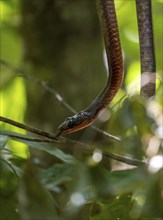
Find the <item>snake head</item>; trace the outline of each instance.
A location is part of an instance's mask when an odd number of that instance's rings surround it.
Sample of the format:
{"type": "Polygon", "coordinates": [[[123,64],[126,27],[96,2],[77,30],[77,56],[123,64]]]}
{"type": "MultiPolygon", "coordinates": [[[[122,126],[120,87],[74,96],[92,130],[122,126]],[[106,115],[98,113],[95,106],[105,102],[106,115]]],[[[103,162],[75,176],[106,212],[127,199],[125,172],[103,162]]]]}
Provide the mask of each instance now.
{"type": "Polygon", "coordinates": [[[87,112],[83,111],[79,113],[78,113],[71,117],[66,118],[64,122],[60,125],[58,129],[59,129],[60,133],[71,133],[84,128],[85,127],[87,127],[93,120],[90,119],[90,114],[87,112]]]}

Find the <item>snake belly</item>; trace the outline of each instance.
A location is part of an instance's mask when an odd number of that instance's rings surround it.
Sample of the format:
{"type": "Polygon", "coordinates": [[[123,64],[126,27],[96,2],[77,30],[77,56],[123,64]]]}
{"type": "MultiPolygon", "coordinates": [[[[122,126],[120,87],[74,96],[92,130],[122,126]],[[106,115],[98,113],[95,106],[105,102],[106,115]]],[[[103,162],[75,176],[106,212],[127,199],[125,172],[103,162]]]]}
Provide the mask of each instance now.
{"type": "Polygon", "coordinates": [[[116,13],[115,9],[114,0],[97,0],[97,10],[100,22],[100,25],[102,30],[102,34],[104,41],[107,58],[107,61],[109,70],[109,74],[107,82],[104,88],[88,107],[84,110],[76,114],[71,117],[69,117],[59,126],[58,131],[59,129],[59,134],[64,133],[66,134],[75,132],[88,126],[93,123],[106,108],[116,94],[120,87],[123,79],[123,63],[121,47],[118,27],[116,13]]]}

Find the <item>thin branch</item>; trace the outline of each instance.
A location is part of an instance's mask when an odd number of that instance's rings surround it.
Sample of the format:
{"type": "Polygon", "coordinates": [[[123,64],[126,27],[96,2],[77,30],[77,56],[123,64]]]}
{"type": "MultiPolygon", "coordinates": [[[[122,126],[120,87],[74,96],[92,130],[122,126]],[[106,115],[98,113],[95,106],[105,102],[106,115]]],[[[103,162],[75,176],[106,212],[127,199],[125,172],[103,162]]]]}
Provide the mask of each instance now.
{"type": "MultiPolygon", "coordinates": [[[[58,141],[56,140],[48,139],[42,138],[44,139],[40,138],[26,137],[26,135],[23,136],[22,134],[21,136],[14,134],[7,134],[8,136],[14,139],[26,140],[27,141],[34,142],[38,142],[53,143],[58,143],[58,141]]],[[[2,134],[3,136],[3,134],[0,129],[0,136],[2,134]]]]}
{"type": "Polygon", "coordinates": [[[110,138],[111,138],[116,141],[121,142],[122,140],[122,139],[107,132],[101,129],[96,127],[97,126],[91,125],[91,128],[104,135],[110,138]]]}
{"type": "MultiPolygon", "coordinates": [[[[26,135],[21,134],[21,135],[14,132],[14,134],[12,131],[12,133],[5,130],[0,130],[0,135],[6,135],[14,139],[27,140],[25,141],[36,142],[53,143],[62,144],[69,143],[74,144],[78,144],[88,148],[88,150],[90,150],[89,146],[86,144],[85,143],[70,139],[60,136],[59,137],[55,139],[45,138],[41,139],[43,138],[37,138],[29,137],[26,135]]],[[[11,125],[15,126],[12,124],[11,124],[11,125]]],[[[36,134],[35,131],[34,133],[36,134]]],[[[18,127],[17,125],[16,127],[18,127]]],[[[27,127],[29,127],[28,125],[27,127]]]]}
{"type": "Polygon", "coordinates": [[[13,120],[6,118],[2,116],[0,116],[0,121],[7,123],[25,130],[36,134],[39,135],[52,139],[56,140],[57,138],[58,137],[54,134],[43,131],[32,127],[26,125],[22,123],[17,122],[13,120]]]}
{"type": "Polygon", "coordinates": [[[40,80],[38,80],[38,83],[47,91],[53,95],[58,102],[72,113],[76,114],[78,112],[68,104],[62,97],[59,93],[49,86],[47,82],[40,80]]]}
{"type": "MultiPolygon", "coordinates": [[[[88,151],[92,151],[92,148],[88,145],[84,143],[72,140],[61,136],[57,139],[55,135],[38,129],[28,126],[18,122],[12,120],[4,117],[0,116],[0,121],[7,123],[20,128],[45,137],[49,138],[51,139],[45,139],[33,138],[23,137],[23,134],[21,137],[17,135],[13,134],[9,134],[7,135],[13,138],[25,140],[29,141],[42,142],[47,142],[51,143],[53,142],[61,144],[66,143],[76,144],[80,144],[84,149],[88,151]]],[[[131,165],[137,166],[148,165],[148,163],[144,161],[142,161],[132,158],[126,157],[113,153],[107,152],[103,152],[103,155],[117,161],[125,163],[131,165]]]]}
{"type": "MultiPolygon", "coordinates": [[[[50,86],[47,82],[36,78],[31,76],[21,69],[15,67],[10,64],[4,60],[0,60],[0,64],[1,64],[8,68],[18,75],[23,77],[27,80],[34,81],[32,82],[36,83],[42,87],[47,91],[52,94],[55,99],[63,106],[72,113],[75,114],[78,112],[68,104],[63,98],[60,94],[51,87],[50,86]]],[[[121,138],[120,138],[109,133],[93,125],[90,126],[90,127],[103,135],[108,137],[111,138],[116,141],[121,142],[121,138]]]]}
{"type": "MultiPolygon", "coordinates": [[[[63,143],[64,143],[79,144],[87,147],[88,149],[88,145],[84,143],[74,140],[69,139],[61,136],[58,137],[58,134],[54,134],[46,132],[42,130],[38,129],[35,128],[24,124],[10,119],[2,116],[0,116],[0,121],[1,121],[14,126],[30,132],[47,138],[49,139],[40,139],[34,138],[34,139],[23,136],[22,134],[21,137],[17,135],[11,134],[9,134],[7,135],[16,138],[23,139],[29,141],[46,142],[52,143],[53,142],[62,144],[63,143]]],[[[0,134],[2,133],[1,131],[0,134]]]]}
{"type": "Polygon", "coordinates": [[[122,162],[129,165],[138,166],[147,166],[148,164],[148,162],[146,161],[141,161],[137,159],[124,156],[119,155],[114,153],[106,152],[108,153],[103,153],[103,155],[110,158],[114,160],[116,160],[120,162],[122,162]]]}

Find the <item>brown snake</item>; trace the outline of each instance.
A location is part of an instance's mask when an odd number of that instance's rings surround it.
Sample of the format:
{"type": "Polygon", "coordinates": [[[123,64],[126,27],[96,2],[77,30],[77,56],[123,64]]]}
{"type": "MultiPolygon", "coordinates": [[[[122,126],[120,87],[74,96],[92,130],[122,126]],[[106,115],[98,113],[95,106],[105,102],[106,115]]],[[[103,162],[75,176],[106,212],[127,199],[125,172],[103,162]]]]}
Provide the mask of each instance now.
{"type": "Polygon", "coordinates": [[[64,133],[68,134],[77,131],[86,127],[93,123],[98,117],[106,108],[108,104],[112,101],[113,97],[115,96],[121,85],[123,77],[123,63],[121,47],[120,41],[119,32],[117,21],[115,8],[114,4],[114,0],[97,0],[97,8],[101,26],[102,31],[104,38],[105,48],[107,56],[107,60],[109,69],[109,75],[106,86],[89,106],[88,108],[78,113],[71,117],[68,117],[59,127],[59,134],[64,133]]]}

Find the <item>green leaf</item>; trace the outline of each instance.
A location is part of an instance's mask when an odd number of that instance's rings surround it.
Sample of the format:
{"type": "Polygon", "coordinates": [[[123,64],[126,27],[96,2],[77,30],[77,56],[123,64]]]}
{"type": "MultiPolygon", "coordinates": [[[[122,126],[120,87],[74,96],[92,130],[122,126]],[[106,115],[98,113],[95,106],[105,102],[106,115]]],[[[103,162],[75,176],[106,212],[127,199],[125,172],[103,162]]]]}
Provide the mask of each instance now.
{"type": "Polygon", "coordinates": [[[27,165],[24,171],[24,175],[23,175],[19,185],[18,192],[18,194],[19,212],[22,220],[44,220],[42,219],[51,220],[58,220],[58,218],[54,201],[48,192],[43,186],[40,182],[37,177],[37,171],[34,166],[29,163],[27,163],[27,165]]]}
{"type": "Polygon", "coordinates": [[[143,187],[144,185],[144,181],[146,180],[147,176],[145,172],[140,168],[137,168],[122,170],[110,172],[107,170],[101,167],[94,167],[91,171],[92,177],[92,181],[96,190],[98,197],[106,198],[106,197],[110,196],[114,196],[115,197],[119,195],[119,196],[125,193],[130,193],[138,187],[143,187]]]}
{"type": "Polygon", "coordinates": [[[154,122],[149,116],[147,110],[148,106],[144,99],[142,97],[138,96],[133,96],[129,99],[126,99],[123,103],[123,105],[118,110],[118,111],[113,114],[109,122],[109,127],[110,129],[113,133],[117,133],[121,135],[126,135],[133,134],[133,132],[139,135],[144,135],[152,133],[152,132],[151,128],[154,122]]]}
{"type": "Polygon", "coordinates": [[[161,169],[160,171],[156,173],[153,175],[151,175],[147,181],[147,186],[144,191],[144,192],[139,191],[139,193],[137,193],[137,200],[136,198],[137,203],[134,207],[134,213],[136,210],[136,213],[141,214],[141,218],[153,218],[153,219],[157,217],[158,219],[161,218],[163,212],[162,211],[163,198],[162,195],[162,175],[163,173],[161,169]],[[139,212],[137,211],[138,209],[139,211],[139,212]]]}
{"type": "Polygon", "coordinates": [[[25,135],[19,134],[15,132],[10,132],[6,131],[2,130],[4,131],[1,130],[0,132],[1,136],[2,134],[11,136],[12,137],[14,135],[20,138],[14,138],[14,140],[16,140],[20,142],[24,143],[35,149],[44,151],[50,154],[67,163],[75,163],[76,160],[75,159],[73,156],[66,154],[60,150],[54,147],[52,144],[39,142],[35,141],[30,141],[22,139],[25,138],[32,138],[30,139],[34,138],[29,136],[30,135],[25,135]]]}
{"type": "Polygon", "coordinates": [[[59,184],[69,181],[71,181],[73,180],[73,176],[76,169],[74,165],[70,164],[68,166],[65,162],[64,164],[56,164],[49,168],[44,170],[42,170],[39,172],[39,176],[43,184],[46,185],[47,188],[53,191],[56,191],[56,185],[59,184]]]}
{"type": "Polygon", "coordinates": [[[29,146],[38,150],[41,150],[46,152],[56,157],[64,162],[69,163],[74,163],[75,161],[75,159],[70,155],[66,154],[60,150],[54,147],[50,144],[46,143],[42,143],[29,141],[22,140],[20,141],[29,145],[29,146]]]}
{"type": "Polygon", "coordinates": [[[124,193],[129,193],[136,189],[138,187],[142,187],[142,189],[147,178],[147,174],[140,168],[135,168],[133,169],[128,169],[124,170],[114,171],[111,173],[111,182],[113,187],[113,191],[118,195],[118,194],[120,195],[124,193]]]}
{"type": "Polygon", "coordinates": [[[92,216],[90,220],[111,220],[115,219],[126,220],[131,220],[130,212],[132,208],[133,203],[132,198],[130,194],[125,194],[121,196],[116,198],[116,199],[109,200],[107,204],[100,204],[101,207],[99,208],[101,209],[100,213],[93,216],[92,216]]]}
{"type": "Polygon", "coordinates": [[[0,215],[0,219],[5,220],[18,220],[19,218],[18,214],[16,211],[17,206],[16,195],[15,196],[16,192],[18,183],[18,179],[17,177],[11,168],[6,161],[1,159],[0,162],[0,202],[0,211],[1,209],[0,215]]]}
{"type": "Polygon", "coordinates": [[[7,136],[4,135],[0,135],[0,150],[4,149],[7,143],[10,138],[10,137],[6,135],[7,136]]]}

